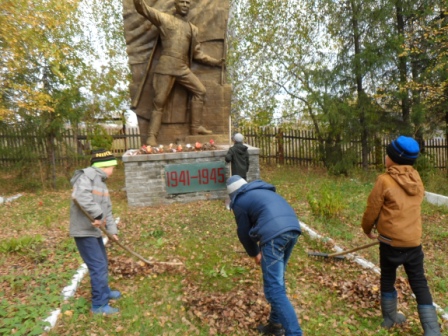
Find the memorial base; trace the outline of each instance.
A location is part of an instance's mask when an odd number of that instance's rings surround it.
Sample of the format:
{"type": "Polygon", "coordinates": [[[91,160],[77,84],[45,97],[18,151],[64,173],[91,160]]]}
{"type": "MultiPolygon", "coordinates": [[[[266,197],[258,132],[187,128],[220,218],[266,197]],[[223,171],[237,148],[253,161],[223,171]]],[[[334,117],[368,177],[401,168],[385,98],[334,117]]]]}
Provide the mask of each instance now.
{"type": "MultiPolygon", "coordinates": [[[[184,203],[204,200],[227,199],[226,181],[229,176],[229,164],[225,164],[225,156],[230,146],[220,146],[217,150],[155,154],[139,154],[135,155],[136,151],[130,150],[125,153],[122,158],[124,165],[127,199],[130,206],[138,207],[177,203],[184,203]]],[[[250,165],[247,177],[249,181],[260,178],[259,161],[259,148],[248,146],[250,165]]]]}

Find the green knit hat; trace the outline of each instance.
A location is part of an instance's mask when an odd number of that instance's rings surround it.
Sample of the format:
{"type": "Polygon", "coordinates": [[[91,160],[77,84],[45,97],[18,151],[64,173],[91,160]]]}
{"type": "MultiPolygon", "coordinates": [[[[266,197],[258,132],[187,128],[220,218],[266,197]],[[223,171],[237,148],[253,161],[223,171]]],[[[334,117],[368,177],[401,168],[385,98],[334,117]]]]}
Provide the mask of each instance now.
{"type": "Polygon", "coordinates": [[[115,166],[117,165],[117,161],[113,154],[109,151],[107,151],[103,149],[99,149],[97,150],[93,150],[92,153],[91,161],[91,166],[95,167],[100,168],[115,166]]]}

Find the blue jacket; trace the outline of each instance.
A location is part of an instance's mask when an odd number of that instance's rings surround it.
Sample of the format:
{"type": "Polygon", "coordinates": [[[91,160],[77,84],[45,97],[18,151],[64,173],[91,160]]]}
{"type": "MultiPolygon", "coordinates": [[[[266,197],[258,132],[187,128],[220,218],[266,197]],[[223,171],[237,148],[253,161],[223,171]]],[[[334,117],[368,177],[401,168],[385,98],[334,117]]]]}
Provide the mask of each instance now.
{"type": "Polygon", "coordinates": [[[282,196],[277,194],[274,186],[261,180],[256,180],[242,186],[235,192],[231,196],[231,201],[230,206],[234,213],[237,226],[237,233],[239,239],[249,256],[254,257],[259,253],[259,248],[258,243],[262,245],[279,235],[285,232],[294,231],[301,233],[300,224],[295,212],[282,196]]]}

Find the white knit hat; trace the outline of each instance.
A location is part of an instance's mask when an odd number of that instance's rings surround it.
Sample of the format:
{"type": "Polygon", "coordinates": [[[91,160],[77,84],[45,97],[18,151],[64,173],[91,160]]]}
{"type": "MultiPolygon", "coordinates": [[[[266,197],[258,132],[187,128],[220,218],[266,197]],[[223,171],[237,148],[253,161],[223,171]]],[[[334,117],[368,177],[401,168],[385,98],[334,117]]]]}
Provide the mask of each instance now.
{"type": "Polygon", "coordinates": [[[247,184],[247,181],[242,178],[241,176],[237,175],[232,175],[227,181],[227,191],[230,196],[235,192],[242,186],[245,184],[247,184]]]}
{"type": "Polygon", "coordinates": [[[233,139],[235,142],[239,142],[242,143],[244,139],[244,136],[240,133],[236,133],[233,138],[233,139]]]}

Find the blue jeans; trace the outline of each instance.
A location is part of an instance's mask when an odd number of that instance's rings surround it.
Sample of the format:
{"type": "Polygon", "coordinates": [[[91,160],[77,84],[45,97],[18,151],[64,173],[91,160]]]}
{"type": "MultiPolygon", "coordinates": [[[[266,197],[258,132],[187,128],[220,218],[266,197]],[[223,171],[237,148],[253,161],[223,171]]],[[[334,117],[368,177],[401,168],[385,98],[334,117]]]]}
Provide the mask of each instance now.
{"type": "Polygon", "coordinates": [[[263,274],[264,292],[267,300],[270,304],[271,308],[270,318],[269,319],[271,323],[282,324],[287,336],[301,336],[302,332],[294,309],[286,294],[285,280],[284,276],[286,269],[287,263],[299,236],[299,232],[292,231],[281,234],[265,244],[261,246],[262,259],[261,264],[263,274]]]}
{"type": "Polygon", "coordinates": [[[108,304],[109,300],[110,289],[108,285],[108,260],[104,244],[102,238],[90,237],[75,237],[75,241],[79,252],[83,260],[88,267],[91,283],[92,307],[98,307],[103,306],[108,304]]]}

